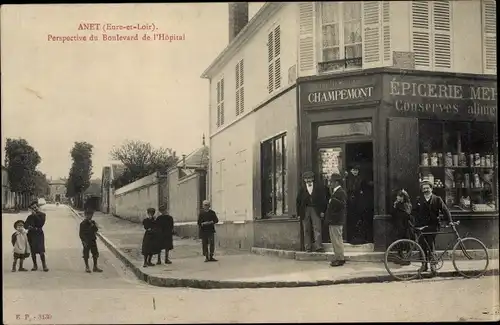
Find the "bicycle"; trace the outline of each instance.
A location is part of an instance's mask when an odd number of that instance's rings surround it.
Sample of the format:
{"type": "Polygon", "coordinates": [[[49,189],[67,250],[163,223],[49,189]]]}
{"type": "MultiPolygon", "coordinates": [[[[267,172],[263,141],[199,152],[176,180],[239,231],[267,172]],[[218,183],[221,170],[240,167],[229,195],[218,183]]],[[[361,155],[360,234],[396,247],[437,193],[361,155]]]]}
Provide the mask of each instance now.
{"type": "Polygon", "coordinates": [[[392,277],[398,280],[406,281],[421,278],[422,269],[422,265],[432,264],[431,270],[437,271],[443,266],[444,262],[443,258],[452,246],[451,258],[455,269],[459,274],[467,278],[476,278],[482,276],[487,270],[489,263],[489,257],[487,248],[479,239],[472,237],[467,234],[463,239],[460,235],[456,227],[460,224],[460,220],[449,224],[443,227],[452,229],[447,231],[423,232],[429,226],[418,227],[410,226],[415,236],[415,240],[409,239],[401,239],[397,240],[390,245],[385,252],[384,261],[385,268],[392,277]],[[422,236],[423,242],[429,247],[425,235],[441,235],[444,234],[454,234],[455,241],[450,241],[442,253],[432,252],[430,259],[427,258],[422,247],[419,243],[422,236]],[[457,265],[461,260],[469,261],[476,257],[485,258],[485,263],[484,268],[477,268],[476,264],[473,271],[465,271],[457,265]],[[415,274],[410,274],[409,267],[412,263],[418,263],[418,268],[415,274]],[[475,244],[479,249],[467,249],[466,246],[470,244],[475,244]],[[399,264],[399,268],[391,269],[392,264],[399,264]],[[454,243],[454,246],[449,245],[454,243]]]}

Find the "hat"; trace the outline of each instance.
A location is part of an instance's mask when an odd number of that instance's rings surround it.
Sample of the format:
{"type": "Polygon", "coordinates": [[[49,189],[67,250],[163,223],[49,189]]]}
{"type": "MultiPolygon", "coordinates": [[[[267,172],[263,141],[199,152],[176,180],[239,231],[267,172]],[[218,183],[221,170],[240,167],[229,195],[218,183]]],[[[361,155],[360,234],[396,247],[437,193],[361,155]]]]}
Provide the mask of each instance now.
{"type": "Polygon", "coordinates": [[[17,220],[14,224],[14,229],[16,229],[18,224],[21,223],[24,227],[24,221],[22,220],[17,220]]]}
{"type": "Polygon", "coordinates": [[[359,164],[355,164],[351,169],[355,169],[359,171],[360,169],[360,165],[359,164]]]}
{"type": "Polygon", "coordinates": [[[330,181],[332,182],[339,181],[343,179],[341,175],[337,173],[333,173],[330,177],[330,181]]]}
{"type": "Polygon", "coordinates": [[[433,187],[433,183],[429,180],[427,179],[423,179],[420,183],[420,187],[422,187],[424,185],[428,185],[432,187],[433,187]]]}
{"type": "Polygon", "coordinates": [[[314,178],[314,172],[310,171],[307,171],[303,173],[303,177],[304,179],[309,178],[314,178]]]}

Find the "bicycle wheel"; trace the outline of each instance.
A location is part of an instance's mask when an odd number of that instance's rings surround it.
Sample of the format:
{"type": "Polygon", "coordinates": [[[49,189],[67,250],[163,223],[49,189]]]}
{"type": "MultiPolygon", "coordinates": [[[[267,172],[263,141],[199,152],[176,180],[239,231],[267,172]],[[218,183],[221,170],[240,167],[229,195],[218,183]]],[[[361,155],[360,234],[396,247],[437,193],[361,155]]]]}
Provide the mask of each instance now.
{"type": "Polygon", "coordinates": [[[453,249],[452,254],[452,260],[455,270],[461,275],[467,278],[476,278],[482,276],[486,271],[489,265],[489,257],[487,247],[479,240],[472,237],[469,237],[458,240],[453,249]]]}
{"type": "Polygon", "coordinates": [[[415,241],[407,239],[401,239],[392,243],[386,250],[384,258],[384,264],[386,269],[391,276],[397,280],[406,281],[415,279],[419,277],[421,272],[420,268],[425,261],[425,256],[422,247],[415,241]]]}

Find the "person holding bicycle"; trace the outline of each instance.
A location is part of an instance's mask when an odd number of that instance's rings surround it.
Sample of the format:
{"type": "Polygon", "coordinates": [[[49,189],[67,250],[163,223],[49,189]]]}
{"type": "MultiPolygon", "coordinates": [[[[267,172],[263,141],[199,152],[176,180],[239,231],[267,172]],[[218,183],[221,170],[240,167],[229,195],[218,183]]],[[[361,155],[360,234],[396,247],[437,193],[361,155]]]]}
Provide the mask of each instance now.
{"type": "MultiPolygon", "coordinates": [[[[415,217],[415,227],[422,227],[426,226],[425,232],[438,232],[440,228],[440,212],[447,218],[450,224],[452,221],[452,217],[447,207],[442,198],[434,194],[433,193],[433,184],[427,180],[423,180],[420,185],[423,196],[417,197],[416,204],[413,210],[413,213],[415,217]]],[[[427,261],[430,261],[433,255],[435,247],[434,248],[436,234],[427,234],[421,236],[419,240],[420,245],[424,251],[427,261]]],[[[422,262],[421,272],[425,272],[428,271],[428,266],[426,262],[422,262]]],[[[431,263],[431,271],[434,275],[436,272],[435,264],[431,263]]]]}

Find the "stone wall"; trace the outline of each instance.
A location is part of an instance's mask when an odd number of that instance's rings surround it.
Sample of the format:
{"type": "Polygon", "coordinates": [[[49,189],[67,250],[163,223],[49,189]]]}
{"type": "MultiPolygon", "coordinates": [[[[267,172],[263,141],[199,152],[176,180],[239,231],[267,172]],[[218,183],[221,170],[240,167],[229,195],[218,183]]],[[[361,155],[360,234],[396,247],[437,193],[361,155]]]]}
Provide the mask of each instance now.
{"type": "Polygon", "coordinates": [[[159,201],[159,183],[165,179],[159,177],[158,173],[154,173],[118,189],[114,192],[114,202],[110,201],[111,212],[121,218],[135,222],[140,222],[145,218],[147,208],[151,207],[158,210],[160,202],[159,201]]]}
{"type": "Polygon", "coordinates": [[[168,172],[168,196],[167,203],[169,214],[173,216],[175,222],[193,222],[197,220],[201,204],[200,202],[206,198],[200,196],[200,187],[205,185],[203,174],[199,172],[196,172],[190,175],[179,178],[179,170],[176,168],[168,172]]]}

